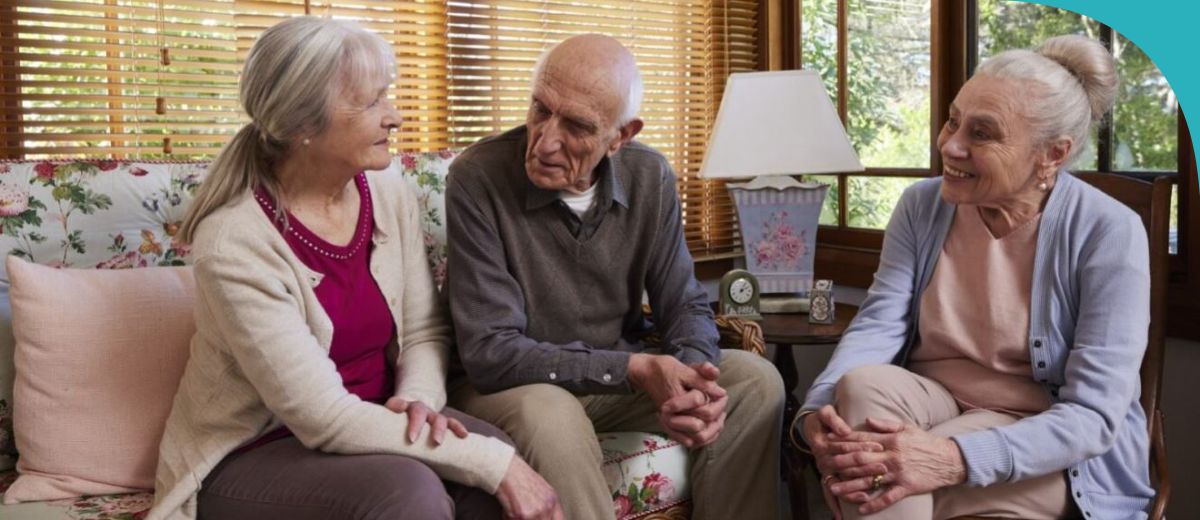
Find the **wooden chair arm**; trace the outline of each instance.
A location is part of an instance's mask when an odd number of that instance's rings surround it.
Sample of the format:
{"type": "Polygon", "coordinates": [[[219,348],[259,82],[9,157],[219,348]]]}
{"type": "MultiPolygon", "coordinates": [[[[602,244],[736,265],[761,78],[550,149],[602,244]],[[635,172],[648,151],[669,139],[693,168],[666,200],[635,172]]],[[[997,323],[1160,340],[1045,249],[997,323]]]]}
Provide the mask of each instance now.
{"type": "Polygon", "coordinates": [[[1157,492],[1153,501],[1150,520],[1161,520],[1164,516],[1171,489],[1168,469],[1163,415],[1161,410],[1154,410],[1153,415],[1150,419],[1151,423],[1150,433],[1151,451],[1151,461],[1154,466],[1157,480],[1157,492]]]}
{"type": "MultiPolygon", "coordinates": [[[[766,357],[766,349],[761,327],[758,323],[738,317],[716,316],[715,321],[720,337],[718,345],[722,348],[744,350],[766,357]]],[[[658,347],[661,343],[661,336],[655,331],[642,340],[645,345],[651,347],[658,347]]],[[[648,305],[643,305],[643,312],[648,316],[652,315],[648,305]]]]}

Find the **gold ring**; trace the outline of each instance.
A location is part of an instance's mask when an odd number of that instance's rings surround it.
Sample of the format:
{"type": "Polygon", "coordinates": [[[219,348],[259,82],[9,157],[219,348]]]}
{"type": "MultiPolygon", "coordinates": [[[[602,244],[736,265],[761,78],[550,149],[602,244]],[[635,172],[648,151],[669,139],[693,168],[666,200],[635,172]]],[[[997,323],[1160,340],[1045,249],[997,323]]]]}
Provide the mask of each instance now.
{"type": "Polygon", "coordinates": [[[880,489],[883,485],[884,475],[876,475],[871,482],[871,491],[876,491],[880,489]]]}
{"type": "Polygon", "coordinates": [[[827,487],[831,485],[835,480],[836,482],[836,478],[833,474],[828,474],[823,477],[821,481],[823,485],[827,487]]]}

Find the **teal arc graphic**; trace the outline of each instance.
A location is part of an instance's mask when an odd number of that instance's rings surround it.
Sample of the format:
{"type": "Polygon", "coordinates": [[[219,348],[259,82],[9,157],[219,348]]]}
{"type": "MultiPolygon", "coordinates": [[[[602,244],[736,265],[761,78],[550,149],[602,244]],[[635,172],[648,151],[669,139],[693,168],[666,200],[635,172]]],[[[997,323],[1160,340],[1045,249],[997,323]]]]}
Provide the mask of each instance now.
{"type": "MultiPolygon", "coordinates": [[[[1040,0],[1028,2],[1069,10],[1092,18],[1113,28],[1139,47],[1157,66],[1172,88],[1179,102],[1181,113],[1190,114],[1189,108],[1200,105],[1200,74],[1194,49],[1200,47],[1194,39],[1200,24],[1200,3],[1195,0],[1040,0]]],[[[1200,132],[1191,132],[1193,149],[1200,149],[1200,132]]]]}

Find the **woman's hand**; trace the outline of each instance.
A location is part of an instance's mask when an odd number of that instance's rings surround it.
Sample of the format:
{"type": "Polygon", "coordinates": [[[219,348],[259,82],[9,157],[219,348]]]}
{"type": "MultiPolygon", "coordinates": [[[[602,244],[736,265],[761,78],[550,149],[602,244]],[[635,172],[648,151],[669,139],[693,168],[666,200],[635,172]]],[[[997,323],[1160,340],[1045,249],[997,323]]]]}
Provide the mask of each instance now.
{"type": "Polygon", "coordinates": [[[862,504],[858,511],[864,515],[876,513],[909,496],[928,493],[941,488],[959,484],[965,480],[965,463],[958,445],[951,439],[931,434],[914,425],[882,420],[867,419],[867,427],[873,431],[855,432],[841,437],[843,441],[877,443],[884,448],[882,452],[860,452],[836,455],[830,458],[830,468],[842,477],[842,481],[830,485],[831,492],[840,498],[862,504]],[[871,494],[880,489],[886,490],[872,499],[871,494]]]}
{"type": "Polygon", "coordinates": [[[506,519],[517,520],[563,520],[564,516],[555,491],[544,479],[517,455],[513,455],[509,467],[498,488],[496,495],[504,511],[506,519]]]}
{"type": "Polygon", "coordinates": [[[448,417],[432,410],[422,402],[416,401],[408,401],[399,397],[390,397],[384,406],[395,413],[407,413],[409,421],[407,435],[410,444],[415,442],[425,424],[429,424],[431,428],[431,438],[436,446],[440,446],[448,429],[460,438],[466,438],[469,434],[464,425],[456,419],[448,417]]]}
{"type": "Polygon", "coordinates": [[[883,450],[882,446],[875,442],[864,442],[845,439],[854,433],[847,423],[839,416],[833,406],[826,405],[814,413],[809,414],[802,420],[802,430],[804,438],[808,443],[816,460],[818,471],[823,475],[838,476],[836,471],[832,466],[832,460],[834,456],[862,451],[869,452],[879,452],[883,450]]]}

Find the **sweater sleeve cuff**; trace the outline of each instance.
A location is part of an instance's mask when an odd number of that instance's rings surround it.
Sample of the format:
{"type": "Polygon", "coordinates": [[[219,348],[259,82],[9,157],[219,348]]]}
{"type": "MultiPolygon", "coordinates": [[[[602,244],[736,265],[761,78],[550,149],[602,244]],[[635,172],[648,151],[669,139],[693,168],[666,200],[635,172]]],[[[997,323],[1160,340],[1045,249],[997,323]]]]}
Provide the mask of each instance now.
{"type": "Polygon", "coordinates": [[[993,430],[981,430],[951,437],[962,451],[967,475],[967,485],[974,487],[980,487],[1008,481],[1012,475],[1013,465],[1011,450],[1005,438],[1000,433],[993,430]]]}
{"type": "Polygon", "coordinates": [[[689,366],[711,362],[716,365],[719,365],[720,359],[719,354],[715,362],[704,352],[699,349],[691,347],[682,347],[676,352],[675,357],[682,363],[689,366]]]}
{"type": "Polygon", "coordinates": [[[480,481],[477,486],[491,495],[495,495],[515,455],[514,447],[498,439],[488,437],[483,441],[489,445],[484,451],[489,454],[487,462],[479,465],[479,475],[480,481]]]}
{"type": "Polygon", "coordinates": [[[420,402],[424,404],[432,410],[440,412],[445,406],[446,402],[446,396],[445,392],[428,392],[415,389],[405,389],[401,388],[395,395],[409,402],[420,402]]]}
{"type": "Polygon", "coordinates": [[[823,405],[832,404],[834,400],[834,396],[835,384],[823,383],[814,386],[810,389],[802,406],[801,411],[813,410],[814,411],[820,409],[823,405]]]}

